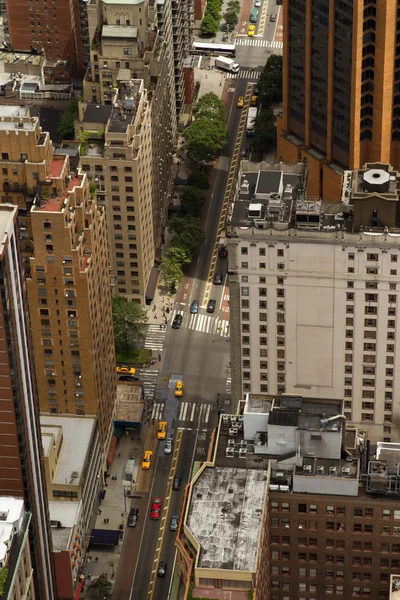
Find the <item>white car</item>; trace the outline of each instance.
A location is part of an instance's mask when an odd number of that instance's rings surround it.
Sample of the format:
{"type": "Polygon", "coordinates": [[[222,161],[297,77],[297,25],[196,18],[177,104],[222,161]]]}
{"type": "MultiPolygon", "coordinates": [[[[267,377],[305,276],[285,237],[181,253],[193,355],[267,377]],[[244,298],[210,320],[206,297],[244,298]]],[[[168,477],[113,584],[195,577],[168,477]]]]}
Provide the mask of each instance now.
{"type": "Polygon", "coordinates": [[[255,0],[254,6],[257,8],[257,7],[261,7],[262,3],[262,0],[255,0]]]}
{"type": "Polygon", "coordinates": [[[164,452],[165,455],[171,455],[172,451],[172,439],[170,438],[168,438],[165,443],[164,452]]]}

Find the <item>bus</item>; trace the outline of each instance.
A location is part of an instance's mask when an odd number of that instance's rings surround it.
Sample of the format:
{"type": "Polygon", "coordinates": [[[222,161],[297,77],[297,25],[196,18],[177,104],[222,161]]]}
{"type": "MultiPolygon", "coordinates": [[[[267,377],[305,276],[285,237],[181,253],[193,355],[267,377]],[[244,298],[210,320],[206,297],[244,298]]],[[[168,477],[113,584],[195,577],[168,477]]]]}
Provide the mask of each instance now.
{"type": "Polygon", "coordinates": [[[197,55],[214,55],[218,56],[220,55],[232,57],[235,57],[236,53],[236,49],[235,44],[228,44],[205,42],[194,42],[191,53],[197,55]]]}
{"type": "Polygon", "coordinates": [[[257,23],[258,20],[259,10],[254,8],[251,13],[249,19],[250,23],[257,23]]]}
{"type": "Polygon", "coordinates": [[[250,107],[248,111],[247,121],[246,128],[246,135],[247,137],[254,136],[255,134],[255,122],[257,115],[257,108],[255,107],[250,107]]]}

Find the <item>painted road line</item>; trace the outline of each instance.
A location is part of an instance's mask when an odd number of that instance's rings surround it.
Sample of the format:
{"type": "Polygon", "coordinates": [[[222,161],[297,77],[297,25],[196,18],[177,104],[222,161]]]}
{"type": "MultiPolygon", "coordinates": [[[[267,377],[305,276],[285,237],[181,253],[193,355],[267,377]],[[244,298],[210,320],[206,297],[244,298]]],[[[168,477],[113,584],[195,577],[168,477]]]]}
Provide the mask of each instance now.
{"type": "Polygon", "coordinates": [[[211,405],[209,405],[207,406],[206,415],[204,420],[207,424],[208,422],[210,413],[211,405]]]}

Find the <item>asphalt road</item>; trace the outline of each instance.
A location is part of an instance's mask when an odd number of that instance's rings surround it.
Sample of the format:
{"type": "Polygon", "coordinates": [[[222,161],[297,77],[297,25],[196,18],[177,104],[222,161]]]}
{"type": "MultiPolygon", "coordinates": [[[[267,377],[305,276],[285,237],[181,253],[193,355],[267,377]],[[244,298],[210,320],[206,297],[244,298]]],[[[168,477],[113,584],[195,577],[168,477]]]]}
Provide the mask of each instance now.
{"type": "MultiPolygon", "coordinates": [[[[187,403],[184,414],[174,422],[174,429],[183,428],[182,436],[176,472],[182,475],[181,490],[171,492],[166,525],[159,559],[167,562],[167,577],[156,579],[152,600],[166,600],[170,589],[175,553],[175,534],[168,529],[171,515],[180,513],[184,489],[188,481],[193,462],[205,460],[212,429],[217,425],[216,400],[219,392],[221,405],[228,412],[230,398],[226,390],[228,364],[230,360],[228,334],[224,336],[198,330],[195,326],[184,326],[177,330],[169,328],[166,337],[158,383],[158,390],[167,390],[167,378],[172,373],[183,373],[185,387],[181,403],[187,403]],[[206,407],[205,411],[199,411],[199,405],[206,407]]],[[[200,248],[179,289],[174,309],[184,313],[188,324],[192,318],[189,311],[192,300],[197,299],[201,303],[204,294],[228,173],[229,163],[233,150],[241,112],[236,106],[238,96],[244,95],[247,81],[243,78],[231,79],[232,84],[228,91],[228,98],[231,102],[228,121],[229,140],[220,157],[214,180],[213,194],[205,221],[206,239],[200,248]]],[[[171,464],[171,457],[158,456],[149,475],[154,477],[149,495],[136,499],[141,512],[138,527],[127,532],[120,570],[132,579],[132,565],[136,564],[132,592],[114,594],[114,600],[147,600],[152,570],[160,533],[160,522],[148,519],[152,498],[159,495],[165,500],[167,485],[171,464]]],[[[212,286],[211,297],[217,301],[217,312],[210,316],[202,306],[196,316],[197,322],[213,323],[213,319],[229,319],[229,289],[226,279],[227,260],[219,259],[216,270],[224,275],[223,286],[212,286]]],[[[236,57],[242,68],[250,67],[261,71],[269,55],[265,47],[238,45],[236,57]]],[[[279,12],[274,0],[269,0],[267,17],[265,21],[264,40],[274,40],[276,23],[270,24],[268,15],[279,12]]]]}

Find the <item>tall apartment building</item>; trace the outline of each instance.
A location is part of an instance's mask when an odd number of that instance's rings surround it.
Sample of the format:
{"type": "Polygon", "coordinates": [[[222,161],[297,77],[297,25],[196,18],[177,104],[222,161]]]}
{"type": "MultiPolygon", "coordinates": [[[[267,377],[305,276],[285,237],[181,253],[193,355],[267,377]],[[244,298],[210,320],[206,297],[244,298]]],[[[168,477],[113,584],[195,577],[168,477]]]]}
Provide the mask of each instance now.
{"type": "Polygon", "coordinates": [[[36,376],[41,412],[98,415],[101,451],[106,454],[111,431],[115,397],[115,362],[107,249],[106,218],[103,207],[98,207],[90,196],[86,174],[70,172],[69,157],[55,154],[48,134],[42,131],[38,119],[22,111],[23,117],[9,116],[10,110],[6,108],[0,110],[0,153],[3,165],[0,171],[0,186],[3,191],[2,201],[18,205],[21,251],[25,263],[36,376]]]}
{"type": "Polygon", "coordinates": [[[392,163],[396,169],[400,167],[400,99],[398,82],[400,45],[397,39],[400,25],[395,2],[386,3],[380,0],[355,3],[349,0],[339,2],[300,0],[300,2],[290,1],[283,5],[283,115],[278,124],[278,154],[287,162],[297,162],[298,156],[307,158],[310,172],[309,193],[314,196],[322,195],[324,201],[334,201],[340,188],[340,179],[344,169],[359,169],[367,162],[392,163]]]}
{"type": "MultiPolygon", "coordinates": [[[[17,208],[7,204],[0,207],[0,360],[1,401],[0,406],[1,419],[0,436],[0,495],[23,498],[26,510],[31,513],[31,522],[29,526],[29,541],[31,552],[35,592],[38,598],[54,600],[53,575],[48,511],[43,468],[37,393],[34,374],[32,368],[34,361],[32,349],[22,268],[19,249],[17,217],[17,208]]],[[[26,568],[30,569],[27,561],[26,568]]]]}
{"type": "MultiPolygon", "coordinates": [[[[173,183],[172,157],[179,113],[177,97],[182,108],[184,100],[182,61],[183,51],[173,48],[173,22],[182,25],[185,3],[174,6],[176,14],[180,14],[182,18],[173,17],[172,1],[153,3],[144,0],[122,3],[115,0],[102,0],[97,12],[88,12],[91,24],[98,19],[91,51],[91,67],[85,76],[83,100],[77,132],[87,130],[90,139],[83,148],[82,167],[97,187],[97,202],[106,206],[109,220],[109,253],[115,292],[142,303],[152,300],[157,274],[153,269],[156,254],[161,245],[173,183]],[[176,54],[174,68],[174,50],[176,54]]],[[[181,47],[184,37],[175,33],[181,47]]]]}
{"type": "Polygon", "coordinates": [[[350,422],[367,430],[371,440],[396,441],[400,438],[397,425],[400,414],[396,399],[399,393],[399,383],[396,374],[400,368],[398,346],[400,331],[398,312],[400,278],[399,212],[400,182],[398,174],[388,165],[368,164],[361,170],[346,173],[340,202],[333,205],[306,197],[307,166],[303,164],[270,166],[243,161],[228,234],[231,312],[231,336],[233,391],[235,403],[245,392],[276,394],[306,394],[311,397],[344,398],[344,414],[350,422]]]}
{"type": "Polygon", "coordinates": [[[32,50],[44,53],[47,60],[56,63],[61,60],[71,62],[73,72],[83,72],[88,65],[89,55],[89,34],[87,10],[88,0],[39,0],[35,2],[31,0],[1,0],[0,4],[4,15],[3,20],[5,39],[14,51],[23,51],[28,52],[32,50]]]}

